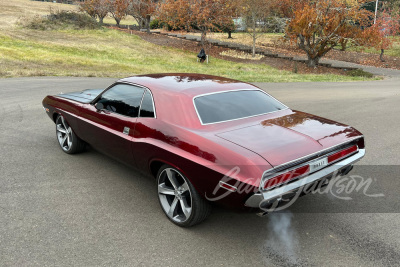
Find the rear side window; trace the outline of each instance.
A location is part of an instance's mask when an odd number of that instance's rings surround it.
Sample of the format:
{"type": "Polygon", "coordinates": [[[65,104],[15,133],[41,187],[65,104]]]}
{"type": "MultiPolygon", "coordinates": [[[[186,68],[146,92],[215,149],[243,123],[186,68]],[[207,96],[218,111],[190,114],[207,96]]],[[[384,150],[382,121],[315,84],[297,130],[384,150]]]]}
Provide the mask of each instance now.
{"type": "Polygon", "coordinates": [[[116,113],[126,116],[133,117],[138,117],[140,104],[144,93],[144,89],[139,87],[123,84],[117,84],[102,94],[98,102],[103,104],[105,109],[109,110],[116,113]]]}
{"type": "Polygon", "coordinates": [[[153,101],[151,93],[147,90],[146,89],[142,102],[139,116],[142,117],[154,118],[155,116],[153,101]]]}
{"type": "Polygon", "coordinates": [[[288,108],[264,92],[256,90],[242,90],[240,91],[233,91],[217,93],[196,97],[194,100],[195,107],[201,120],[202,124],[207,124],[239,119],[249,117],[260,115],[288,108]]]}

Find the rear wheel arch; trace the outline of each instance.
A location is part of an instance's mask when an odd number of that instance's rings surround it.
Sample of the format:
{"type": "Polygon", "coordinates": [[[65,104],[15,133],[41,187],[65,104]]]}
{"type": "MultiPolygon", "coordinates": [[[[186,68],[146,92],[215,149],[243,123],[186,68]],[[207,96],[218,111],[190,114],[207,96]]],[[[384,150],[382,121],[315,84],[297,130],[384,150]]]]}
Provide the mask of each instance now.
{"type": "Polygon", "coordinates": [[[186,177],[192,184],[198,192],[201,192],[202,197],[204,193],[203,190],[198,190],[201,188],[198,188],[196,184],[194,182],[195,178],[194,180],[190,175],[177,165],[173,163],[163,160],[159,159],[155,159],[150,162],[149,167],[151,173],[154,178],[157,179],[157,174],[158,176],[159,171],[164,165],[168,165],[176,169],[186,177]]]}
{"type": "Polygon", "coordinates": [[[158,173],[161,168],[164,165],[168,165],[176,169],[184,175],[190,180],[191,180],[188,176],[186,172],[183,170],[177,165],[167,161],[159,159],[155,159],[150,162],[150,170],[152,175],[156,178],[157,178],[158,173]]]}

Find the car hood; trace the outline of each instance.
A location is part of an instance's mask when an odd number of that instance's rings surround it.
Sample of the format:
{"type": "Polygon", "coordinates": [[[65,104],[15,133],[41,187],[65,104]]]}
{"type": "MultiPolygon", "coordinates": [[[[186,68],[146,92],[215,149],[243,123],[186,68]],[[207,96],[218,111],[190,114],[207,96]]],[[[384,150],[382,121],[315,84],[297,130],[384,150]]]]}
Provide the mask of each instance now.
{"type": "Polygon", "coordinates": [[[70,93],[56,95],[59,97],[65,98],[77,101],[83,103],[89,103],[95,99],[104,89],[88,89],[78,92],[72,92],[70,93]]]}
{"type": "Polygon", "coordinates": [[[297,159],[354,139],[356,137],[361,135],[361,133],[349,126],[303,112],[293,111],[291,114],[277,118],[261,121],[256,124],[224,132],[216,133],[217,136],[256,153],[265,159],[273,166],[277,166],[297,159]]]}

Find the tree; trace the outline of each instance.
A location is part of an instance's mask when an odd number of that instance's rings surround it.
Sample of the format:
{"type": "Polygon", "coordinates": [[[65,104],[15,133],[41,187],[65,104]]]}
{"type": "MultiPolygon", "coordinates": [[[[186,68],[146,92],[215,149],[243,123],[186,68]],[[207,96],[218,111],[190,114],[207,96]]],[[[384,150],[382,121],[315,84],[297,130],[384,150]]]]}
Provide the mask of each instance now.
{"type": "Polygon", "coordinates": [[[129,4],[128,0],[107,0],[108,8],[108,10],[116,22],[116,23],[119,28],[121,20],[126,17],[127,13],[126,14],[129,4]]]}
{"type": "Polygon", "coordinates": [[[288,25],[286,31],[287,36],[294,42],[296,42],[297,46],[307,54],[309,67],[314,67],[318,64],[320,59],[328,53],[332,49],[340,43],[346,40],[351,41],[357,45],[376,45],[376,41],[380,38],[378,32],[371,25],[371,19],[375,15],[367,10],[361,8],[362,4],[368,0],[353,1],[349,0],[323,0],[321,1],[298,1],[296,8],[291,15],[291,20],[288,25]]]}
{"type": "Polygon", "coordinates": [[[127,13],[128,14],[134,17],[134,18],[138,23],[141,28],[146,28],[148,33],[150,33],[150,24],[151,16],[155,13],[158,1],[159,0],[128,0],[128,4],[127,13]]]}
{"type": "Polygon", "coordinates": [[[163,22],[168,24],[171,28],[175,30],[180,29],[184,29],[188,31],[192,28],[191,24],[193,21],[191,18],[193,14],[191,6],[189,1],[185,0],[167,0],[161,4],[158,13],[158,18],[163,22]]]}
{"type": "Polygon", "coordinates": [[[99,23],[102,24],[105,17],[107,16],[109,8],[108,4],[108,0],[86,0],[80,4],[80,9],[85,12],[89,14],[90,16],[95,18],[96,16],[99,20],[99,23]]]}
{"type": "Polygon", "coordinates": [[[235,1],[231,0],[167,0],[159,6],[159,16],[160,20],[168,24],[174,29],[199,30],[201,33],[201,44],[204,49],[208,31],[213,30],[221,30],[224,25],[228,25],[232,22],[232,18],[235,10],[235,1]]]}
{"type": "Polygon", "coordinates": [[[269,6],[270,1],[266,0],[242,0],[239,4],[242,10],[241,14],[245,19],[247,25],[248,33],[252,38],[252,54],[255,58],[256,46],[256,42],[257,38],[259,38],[261,34],[265,32],[267,28],[266,20],[270,10],[270,4],[269,6]]]}
{"type": "Polygon", "coordinates": [[[271,12],[282,17],[288,18],[292,18],[295,10],[303,8],[304,4],[311,1],[307,0],[271,0],[270,3],[271,7],[271,12]]]}
{"type": "Polygon", "coordinates": [[[400,33],[400,14],[392,15],[393,13],[387,10],[383,10],[379,15],[374,25],[365,30],[363,34],[365,36],[363,45],[367,47],[373,47],[381,50],[380,57],[379,57],[381,61],[384,61],[383,57],[385,49],[389,49],[392,45],[392,41],[388,36],[394,36],[400,33]],[[370,38],[370,36],[377,36],[377,38],[370,38]]]}
{"type": "Polygon", "coordinates": [[[95,2],[91,0],[87,0],[85,1],[80,3],[80,7],[79,7],[81,11],[85,12],[90,16],[93,18],[96,18],[95,2]]]}

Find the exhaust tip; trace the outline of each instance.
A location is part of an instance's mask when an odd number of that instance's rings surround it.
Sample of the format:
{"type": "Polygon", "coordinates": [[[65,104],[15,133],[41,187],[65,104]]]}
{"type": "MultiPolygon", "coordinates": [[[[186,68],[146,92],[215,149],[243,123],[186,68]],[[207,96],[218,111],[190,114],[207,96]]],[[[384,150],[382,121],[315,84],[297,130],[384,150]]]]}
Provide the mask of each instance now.
{"type": "Polygon", "coordinates": [[[264,211],[256,213],[257,216],[262,217],[264,217],[269,214],[267,213],[269,212],[264,211]]]}

